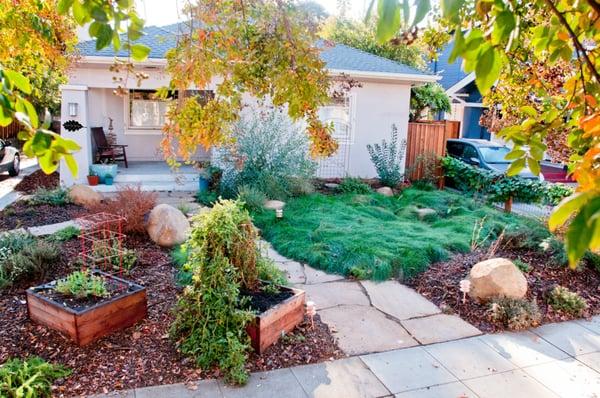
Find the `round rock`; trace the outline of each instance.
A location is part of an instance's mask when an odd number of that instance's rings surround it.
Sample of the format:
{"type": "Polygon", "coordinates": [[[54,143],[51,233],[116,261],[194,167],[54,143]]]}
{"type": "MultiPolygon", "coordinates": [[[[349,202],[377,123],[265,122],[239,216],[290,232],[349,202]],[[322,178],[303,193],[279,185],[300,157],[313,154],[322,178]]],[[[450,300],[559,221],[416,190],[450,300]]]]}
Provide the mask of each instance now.
{"type": "Polygon", "coordinates": [[[382,195],[390,197],[394,195],[392,188],[385,186],[380,188],[379,188],[375,191],[378,193],[382,195]]]}
{"type": "Polygon", "coordinates": [[[71,187],[69,191],[69,197],[71,201],[75,204],[86,207],[94,206],[100,203],[103,199],[102,195],[88,186],[79,184],[71,187]]]}
{"type": "Polygon", "coordinates": [[[148,234],[153,241],[159,245],[165,247],[171,247],[184,242],[187,238],[190,226],[189,222],[185,215],[179,210],[167,204],[159,204],[150,212],[146,227],[148,234]]]}
{"type": "Polygon", "coordinates": [[[503,258],[494,258],[477,263],[473,266],[470,272],[469,278],[471,285],[469,295],[474,298],[480,301],[487,301],[495,297],[524,298],[527,292],[527,281],[522,272],[510,260],[503,258]]]}

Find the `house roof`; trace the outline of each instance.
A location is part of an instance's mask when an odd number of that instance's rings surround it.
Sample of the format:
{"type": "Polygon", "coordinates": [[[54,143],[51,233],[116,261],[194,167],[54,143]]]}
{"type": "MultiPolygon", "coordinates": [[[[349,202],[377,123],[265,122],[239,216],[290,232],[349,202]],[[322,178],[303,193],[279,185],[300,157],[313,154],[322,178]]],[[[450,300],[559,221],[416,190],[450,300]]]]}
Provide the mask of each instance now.
{"type": "MultiPolygon", "coordinates": [[[[325,62],[328,69],[338,71],[361,72],[398,75],[407,75],[424,78],[431,77],[433,81],[434,76],[420,71],[404,64],[375,55],[341,44],[334,44],[330,46],[321,40],[318,44],[322,49],[321,56],[325,62]]],[[[145,27],[145,35],[137,41],[152,48],[148,59],[164,59],[167,51],[175,46],[180,24],[173,24],[164,26],[151,26],[145,27]]],[[[99,51],[95,50],[95,40],[89,40],[78,43],[78,49],[83,57],[111,57],[115,55],[111,46],[99,51]]],[[[127,57],[127,51],[121,50],[116,56],[127,57]]]]}

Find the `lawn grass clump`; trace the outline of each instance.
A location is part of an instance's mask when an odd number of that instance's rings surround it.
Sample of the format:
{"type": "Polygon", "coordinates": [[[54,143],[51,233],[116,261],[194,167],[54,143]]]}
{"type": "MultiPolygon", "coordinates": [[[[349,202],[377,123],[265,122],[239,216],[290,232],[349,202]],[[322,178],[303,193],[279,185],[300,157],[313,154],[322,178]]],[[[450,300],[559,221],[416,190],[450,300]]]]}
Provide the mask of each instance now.
{"type": "MultiPolygon", "coordinates": [[[[492,242],[502,233],[523,233],[532,228],[542,228],[538,222],[503,213],[457,194],[436,190],[426,191],[408,187],[397,197],[387,197],[375,194],[352,194],[330,195],[316,194],[291,199],[287,202],[283,219],[276,219],[274,214],[266,212],[254,214],[254,220],[264,236],[281,254],[323,270],[362,279],[384,280],[393,277],[410,278],[425,270],[431,263],[446,259],[453,253],[470,251],[473,230],[476,225],[480,226],[478,246],[484,246],[492,242]],[[436,210],[436,217],[426,220],[420,220],[414,209],[425,208],[436,210]]],[[[551,234],[546,230],[546,237],[551,234]]]]}

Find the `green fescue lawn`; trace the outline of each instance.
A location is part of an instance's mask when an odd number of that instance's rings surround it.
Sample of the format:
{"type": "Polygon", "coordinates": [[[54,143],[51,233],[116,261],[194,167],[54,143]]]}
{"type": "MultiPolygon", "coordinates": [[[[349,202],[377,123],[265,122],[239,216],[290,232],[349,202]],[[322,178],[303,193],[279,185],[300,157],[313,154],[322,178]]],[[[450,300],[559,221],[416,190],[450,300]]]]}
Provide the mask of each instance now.
{"type": "Polygon", "coordinates": [[[409,278],[426,269],[431,263],[446,259],[451,253],[470,251],[476,225],[483,225],[478,235],[478,242],[488,245],[505,229],[505,234],[533,239],[538,242],[550,234],[538,221],[503,213],[461,195],[445,191],[408,188],[397,197],[387,197],[374,193],[366,195],[351,194],[337,195],[316,194],[290,199],[285,206],[283,219],[278,220],[270,210],[253,214],[256,225],[262,230],[262,234],[282,255],[330,272],[379,280],[387,279],[392,277],[409,278]],[[415,212],[416,208],[433,208],[438,214],[420,220],[415,212]]]}

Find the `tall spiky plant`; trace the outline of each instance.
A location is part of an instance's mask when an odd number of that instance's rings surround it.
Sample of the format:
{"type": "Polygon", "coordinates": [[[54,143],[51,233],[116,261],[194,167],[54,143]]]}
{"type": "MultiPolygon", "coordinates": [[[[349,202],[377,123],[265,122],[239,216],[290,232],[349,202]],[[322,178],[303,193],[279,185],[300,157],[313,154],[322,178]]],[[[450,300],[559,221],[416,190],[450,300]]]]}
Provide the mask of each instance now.
{"type": "Polygon", "coordinates": [[[390,143],[388,144],[386,140],[382,140],[381,144],[368,144],[367,149],[378,174],[380,182],[387,186],[394,187],[401,183],[403,179],[402,165],[406,148],[406,141],[402,140],[398,145],[398,128],[393,123],[390,143]]]}

